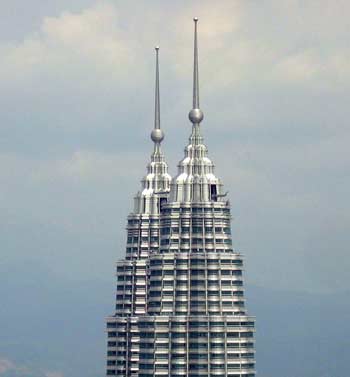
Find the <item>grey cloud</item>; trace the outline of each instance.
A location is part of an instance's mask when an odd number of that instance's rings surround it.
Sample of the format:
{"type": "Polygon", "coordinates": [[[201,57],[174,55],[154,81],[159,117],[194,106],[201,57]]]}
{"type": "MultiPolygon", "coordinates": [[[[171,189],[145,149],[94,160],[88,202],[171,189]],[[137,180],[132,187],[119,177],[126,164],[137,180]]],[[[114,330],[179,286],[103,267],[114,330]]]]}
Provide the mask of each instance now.
{"type": "Polygon", "coordinates": [[[161,89],[162,125],[166,135],[164,146],[173,176],[190,130],[187,115],[191,102],[192,46],[192,15],[200,17],[200,62],[201,102],[205,115],[203,133],[218,172],[230,193],[235,219],[233,225],[236,245],[246,254],[248,281],[263,286],[273,286],[277,280],[283,288],[316,291],[350,289],[345,267],[339,272],[336,263],[329,263],[328,249],[332,249],[334,260],[343,259],[343,266],[348,266],[346,225],[348,221],[349,159],[346,152],[349,135],[347,123],[350,114],[346,100],[349,92],[349,50],[347,46],[347,26],[348,2],[339,1],[338,8],[323,0],[319,2],[269,1],[262,6],[252,2],[222,2],[213,8],[212,2],[118,2],[114,5],[106,2],[52,3],[34,23],[28,19],[21,35],[13,28],[8,30],[0,45],[3,58],[0,64],[0,98],[3,104],[1,111],[0,201],[5,260],[43,260],[59,274],[73,276],[77,279],[88,276],[105,278],[112,271],[114,259],[123,255],[125,239],[124,228],[125,218],[132,205],[132,196],[137,191],[152,147],[149,136],[153,121],[153,45],[161,44],[161,89]],[[17,235],[22,229],[26,242],[21,243],[17,235]],[[329,278],[336,273],[337,280],[329,278]]]}
{"type": "Polygon", "coordinates": [[[4,377],[65,377],[61,372],[49,371],[43,371],[30,368],[26,366],[20,366],[16,364],[12,361],[5,358],[0,358],[0,375],[4,377]]]}

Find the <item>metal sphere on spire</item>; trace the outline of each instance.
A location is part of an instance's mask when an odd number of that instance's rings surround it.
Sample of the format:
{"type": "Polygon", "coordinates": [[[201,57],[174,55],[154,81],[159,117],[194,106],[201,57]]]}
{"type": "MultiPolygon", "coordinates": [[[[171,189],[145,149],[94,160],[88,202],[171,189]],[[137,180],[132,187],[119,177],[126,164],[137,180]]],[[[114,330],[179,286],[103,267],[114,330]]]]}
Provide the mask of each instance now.
{"type": "Polygon", "coordinates": [[[153,129],[151,133],[151,138],[153,142],[157,143],[161,143],[161,142],[164,138],[164,132],[160,129],[153,129]]]}
{"type": "Polygon", "coordinates": [[[204,115],[201,109],[197,108],[196,109],[192,109],[189,113],[189,120],[193,123],[199,123],[203,120],[204,116],[204,115]]]}

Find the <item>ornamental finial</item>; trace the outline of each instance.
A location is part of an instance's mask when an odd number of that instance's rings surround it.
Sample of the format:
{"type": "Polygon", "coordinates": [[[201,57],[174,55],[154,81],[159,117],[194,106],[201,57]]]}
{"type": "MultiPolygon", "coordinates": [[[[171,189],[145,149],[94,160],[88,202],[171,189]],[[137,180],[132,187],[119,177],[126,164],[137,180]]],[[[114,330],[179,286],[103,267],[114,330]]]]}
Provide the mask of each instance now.
{"type": "Polygon", "coordinates": [[[160,144],[161,142],[164,138],[164,134],[162,130],[160,128],[160,105],[159,84],[159,46],[155,46],[156,58],[156,73],[155,94],[155,110],[154,129],[152,130],[151,137],[152,141],[157,144],[160,144]]]}
{"type": "Polygon", "coordinates": [[[193,107],[189,114],[190,121],[194,124],[198,124],[202,121],[204,116],[202,112],[199,107],[199,86],[198,63],[198,50],[197,33],[197,29],[198,17],[193,18],[194,24],[194,59],[193,82],[193,107]]]}

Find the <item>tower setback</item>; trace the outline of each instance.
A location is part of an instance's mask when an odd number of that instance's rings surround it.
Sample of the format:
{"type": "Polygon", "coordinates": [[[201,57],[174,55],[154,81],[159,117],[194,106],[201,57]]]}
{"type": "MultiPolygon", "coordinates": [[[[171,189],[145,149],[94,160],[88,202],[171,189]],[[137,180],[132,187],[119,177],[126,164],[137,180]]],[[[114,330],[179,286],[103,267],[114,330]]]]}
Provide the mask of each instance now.
{"type": "Polygon", "coordinates": [[[156,54],[155,125],[151,135],[155,147],[147,170],[147,174],[142,181],[142,190],[135,197],[134,211],[128,216],[126,258],[117,263],[117,275],[116,306],[114,315],[107,318],[107,376],[144,377],[162,376],[181,377],[255,377],[254,317],[248,316],[245,306],[242,275],[244,258],[232,247],[230,206],[220,179],[216,177],[213,164],[209,157],[201,135],[201,123],[204,116],[199,106],[199,86],[197,28],[198,19],[195,18],[193,90],[193,106],[189,114],[192,130],[183,159],[179,162],[177,175],[171,180],[160,146],[164,136],[160,127],[159,104],[159,80],[158,47],[156,54]]]}

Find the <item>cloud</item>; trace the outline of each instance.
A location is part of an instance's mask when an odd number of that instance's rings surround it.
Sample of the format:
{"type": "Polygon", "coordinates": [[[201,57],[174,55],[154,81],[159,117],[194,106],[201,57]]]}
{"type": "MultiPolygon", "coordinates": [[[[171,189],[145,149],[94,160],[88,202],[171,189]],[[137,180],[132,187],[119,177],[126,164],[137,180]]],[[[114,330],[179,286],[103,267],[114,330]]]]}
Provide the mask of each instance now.
{"type": "Polygon", "coordinates": [[[84,181],[88,182],[89,180],[97,182],[101,180],[106,181],[110,181],[119,177],[136,177],[140,170],[137,166],[131,165],[127,167],[123,166],[119,161],[124,161],[130,158],[137,158],[141,160],[141,156],[137,156],[137,154],[123,153],[104,153],[100,151],[86,150],[77,150],[71,155],[64,159],[59,159],[45,162],[39,170],[34,169],[32,178],[40,182],[56,178],[62,179],[68,181],[84,181]]]}
{"type": "Polygon", "coordinates": [[[3,374],[8,371],[15,368],[14,364],[9,360],[5,359],[0,359],[0,374],[3,374]]]}
{"type": "MultiPolygon", "coordinates": [[[[294,84],[307,90],[311,88],[334,90],[350,86],[350,75],[349,50],[345,39],[338,36],[345,35],[346,15],[350,10],[350,4],[345,1],[340,1],[338,6],[334,7],[326,0],[304,3],[287,0],[283,1],[268,1],[261,8],[255,4],[236,1],[222,2],[215,9],[210,2],[201,2],[200,13],[200,49],[202,77],[209,78],[211,84],[205,87],[208,92],[238,85],[258,84],[263,81],[264,86],[287,85],[294,84]]],[[[178,72],[186,74],[181,66],[178,72]]],[[[185,24],[184,17],[179,24],[185,24]]]]}
{"type": "Polygon", "coordinates": [[[25,366],[21,366],[17,365],[13,362],[7,359],[1,359],[0,357],[0,375],[4,375],[6,377],[9,373],[14,372],[16,377],[64,377],[64,376],[61,372],[41,371],[36,369],[32,369],[25,366]]]}
{"type": "Polygon", "coordinates": [[[64,375],[62,373],[58,372],[46,372],[45,375],[45,377],[64,377],[64,375]]]}
{"type": "Polygon", "coordinates": [[[14,189],[14,187],[22,182],[22,185],[31,185],[38,188],[40,185],[55,184],[85,185],[90,183],[97,184],[110,184],[121,179],[132,179],[136,180],[141,179],[142,174],[146,174],[147,157],[140,153],[126,151],[111,153],[104,153],[100,151],[90,150],[78,150],[69,155],[62,158],[49,159],[45,160],[39,159],[31,159],[13,154],[0,154],[0,180],[4,183],[0,188],[0,193],[3,197],[14,189]],[[120,161],[129,161],[128,165],[121,164],[120,161]]]}
{"type": "MultiPolygon", "coordinates": [[[[263,80],[272,83],[302,83],[306,80],[326,80],[328,87],[334,87],[332,79],[336,78],[339,85],[344,85],[344,78],[348,86],[350,76],[349,53],[346,43],[340,38],[330,37],[344,32],[341,27],[350,6],[343,1],[339,7],[329,7],[326,0],[316,3],[310,3],[301,7],[297,1],[269,2],[261,8],[237,1],[225,1],[214,7],[211,2],[194,2],[184,9],[175,8],[169,29],[163,32],[168,41],[164,48],[163,60],[175,69],[180,79],[188,79],[191,66],[192,31],[191,14],[199,15],[201,68],[204,77],[210,78],[208,91],[240,82],[263,80]],[[210,76],[215,69],[216,76],[210,76]]],[[[144,75],[139,53],[144,51],[146,42],[152,48],[152,39],[156,37],[164,11],[162,7],[155,9],[140,4],[141,14],[134,14],[131,23],[136,39],[123,22],[128,7],[119,8],[108,2],[102,2],[79,12],[63,12],[58,16],[44,18],[40,30],[28,36],[20,43],[6,43],[1,46],[0,80],[10,86],[27,84],[48,78],[62,80],[84,80],[80,85],[98,85],[99,80],[122,83],[127,79],[129,87],[140,81],[144,75]],[[132,75],[128,75],[128,69],[132,67],[132,75]]]]}
{"type": "Polygon", "coordinates": [[[40,31],[29,36],[20,43],[9,43],[1,47],[3,59],[0,65],[0,80],[10,85],[24,85],[31,82],[48,78],[62,80],[67,80],[78,77],[88,79],[87,69],[94,69],[95,75],[113,78],[122,77],[122,72],[116,67],[121,66],[127,66],[132,58],[132,51],[126,42],[125,37],[118,27],[118,15],[115,7],[105,3],[78,13],[63,12],[59,17],[46,17],[43,21],[40,31]]]}
{"type": "MultiPolygon", "coordinates": [[[[80,217],[91,218],[91,225],[95,224],[97,213],[108,207],[115,206],[114,197],[116,191],[123,190],[129,199],[128,207],[132,208],[132,197],[139,188],[138,182],[146,172],[146,165],[145,156],[135,152],[106,153],[90,150],[78,150],[63,158],[49,159],[45,160],[29,158],[12,154],[0,154],[0,179],[3,183],[0,187],[0,206],[2,213],[0,220],[6,221],[17,213],[21,213],[22,219],[26,218],[44,223],[59,224],[68,230],[81,232],[85,227],[79,220],[80,217]],[[37,209],[33,211],[33,201],[37,203],[37,209]],[[128,165],[119,163],[122,161],[129,161],[128,165]],[[102,190],[105,194],[99,197],[102,190]],[[8,206],[9,199],[13,204],[8,206]],[[133,181],[133,185],[131,187],[129,181],[133,181]],[[93,217],[91,211],[96,211],[93,217]],[[32,200],[27,200],[29,195],[32,200]]],[[[111,227],[113,222],[111,218],[111,227]]]]}
{"type": "MultiPolygon", "coordinates": [[[[79,249],[81,239],[90,245],[102,239],[111,246],[103,259],[90,247],[91,276],[106,276],[106,264],[116,257],[115,242],[120,256],[124,253],[124,223],[145,168],[152,146],[148,136],[153,124],[154,62],[153,45],[161,44],[161,117],[166,136],[164,146],[172,175],[176,174],[176,163],[180,158],[189,133],[187,112],[191,105],[193,51],[192,16],[199,16],[200,79],[201,105],[204,111],[203,134],[218,172],[232,196],[231,200],[239,221],[234,224],[236,241],[247,253],[250,275],[258,285],[272,285],[284,275],[285,288],[289,287],[296,270],[299,275],[298,289],[319,290],[321,285],[339,290],[341,283],[333,284],[309,265],[314,251],[307,251],[309,244],[316,250],[323,250],[318,231],[324,231],[324,217],[330,217],[340,230],[333,225],[329,239],[340,240],[334,253],[342,257],[346,236],[341,224],[347,221],[347,192],[350,184],[346,175],[350,162],[346,152],[349,135],[347,121],[350,115],[347,102],[350,81],[349,50],[347,41],[349,2],[340,0],[335,7],[325,0],[307,2],[269,0],[261,6],[255,2],[223,1],[215,5],[210,1],[193,1],[183,6],[178,2],[131,2],[116,5],[105,1],[67,11],[64,7],[43,18],[40,26],[30,32],[20,41],[7,40],[0,43],[0,98],[2,102],[0,132],[0,191],[1,221],[9,226],[14,224],[39,230],[42,244],[31,248],[29,241],[24,253],[31,258],[44,259],[64,275],[69,269],[64,258],[77,259],[70,272],[79,278],[87,271],[79,270],[82,254],[87,261],[87,245],[79,249]],[[268,273],[259,267],[276,257],[279,267],[268,273]],[[63,241],[51,247],[48,226],[63,241]],[[287,244],[284,254],[278,252],[278,245],[287,244]]],[[[5,253],[13,258],[23,258],[24,248],[9,247],[5,253]]],[[[8,245],[16,245],[18,229],[14,228],[2,236],[9,238],[8,245]]],[[[328,266],[324,250],[321,263],[328,266]]],[[[345,275],[340,280],[345,287],[348,283],[345,275]]]]}

